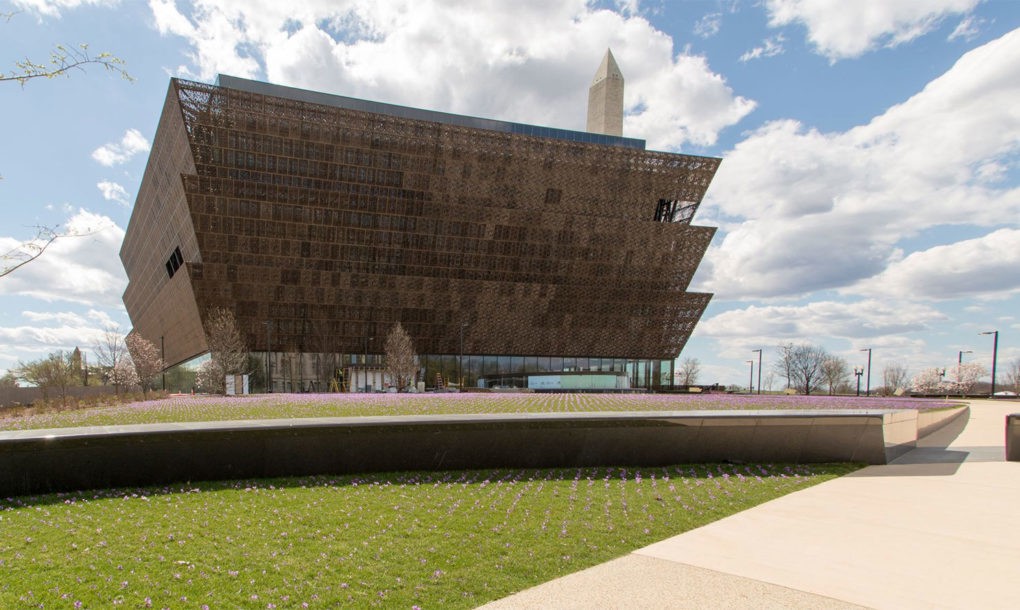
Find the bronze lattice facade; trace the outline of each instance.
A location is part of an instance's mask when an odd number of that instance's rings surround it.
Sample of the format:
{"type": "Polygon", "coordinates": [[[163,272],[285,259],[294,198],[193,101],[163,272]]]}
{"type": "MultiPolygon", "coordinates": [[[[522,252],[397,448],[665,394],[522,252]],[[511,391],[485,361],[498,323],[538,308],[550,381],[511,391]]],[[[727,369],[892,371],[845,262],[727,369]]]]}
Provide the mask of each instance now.
{"type": "Polygon", "coordinates": [[[690,224],[719,163],[719,159],[644,150],[643,141],[422,111],[221,76],[218,86],[172,79],[121,254],[130,283],[123,298],[136,332],[163,347],[167,363],[179,363],[207,351],[200,318],[213,306],[233,308],[253,351],[349,355],[380,353],[386,333],[398,320],[413,338],[417,352],[439,359],[465,354],[464,366],[477,378],[538,367],[542,370],[616,370],[620,363],[644,362],[643,386],[661,385],[711,297],[686,290],[715,230],[690,224]]]}

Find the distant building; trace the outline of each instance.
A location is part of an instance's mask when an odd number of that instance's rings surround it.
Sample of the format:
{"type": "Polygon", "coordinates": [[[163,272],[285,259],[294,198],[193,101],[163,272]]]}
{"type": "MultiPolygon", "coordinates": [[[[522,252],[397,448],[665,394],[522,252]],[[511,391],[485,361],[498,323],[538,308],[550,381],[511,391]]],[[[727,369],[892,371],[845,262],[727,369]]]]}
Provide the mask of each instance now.
{"type": "Polygon", "coordinates": [[[596,73],[589,91],[588,112],[586,130],[590,132],[618,136],[622,136],[624,87],[624,78],[612,54],[608,49],[596,73]]]}
{"type": "MultiPolygon", "coordinates": [[[[686,289],[716,229],[690,224],[719,163],[718,159],[644,150],[644,141],[611,135],[563,130],[421,110],[221,76],[215,86],[173,78],[120,255],[130,281],[123,298],[135,331],[162,347],[168,364],[186,363],[208,351],[201,318],[214,306],[233,309],[252,351],[271,372],[273,390],[325,389],[338,369],[352,387],[378,389],[386,334],[399,321],[414,340],[427,386],[460,382],[477,387],[534,385],[543,388],[669,388],[673,364],[711,297],[686,289]]],[[[622,122],[622,75],[608,52],[592,88],[619,109],[602,111],[601,125],[622,122]]]]}

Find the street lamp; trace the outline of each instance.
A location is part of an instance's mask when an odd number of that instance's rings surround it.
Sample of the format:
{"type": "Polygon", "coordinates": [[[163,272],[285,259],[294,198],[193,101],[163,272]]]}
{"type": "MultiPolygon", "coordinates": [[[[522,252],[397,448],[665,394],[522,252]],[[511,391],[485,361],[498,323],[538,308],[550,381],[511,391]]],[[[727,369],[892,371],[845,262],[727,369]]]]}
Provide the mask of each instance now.
{"type": "Polygon", "coordinates": [[[753,392],[754,365],[754,360],[749,360],[747,361],[750,365],[749,392],[749,394],[753,392]]]}
{"type": "Polygon", "coordinates": [[[162,367],[162,389],[166,392],[166,372],[165,349],[164,336],[161,335],[161,346],[160,344],[162,367]]]}
{"type": "Polygon", "coordinates": [[[861,377],[865,370],[861,367],[855,366],[854,369],[854,374],[856,377],[856,396],[859,397],[860,393],[860,389],[861,377]]]}
{"type": "Polygon", "coordinates": [[[758,377],[757,394],[761,394],[761,373],[762,353],[762,349],[756,349],[751,351],[752,353],[757,352],[758,354],[758,377]]]}
{"type": "Polygon", "coordinates": [[[994,335],[993,340],[993,357],[991,377],[991,397],[994,398],[995,394],[996,367],[997,363],[997,348],[998,336],[999,330],[982,332],[981,335],[994,335]]]}
{"type": "Polygon", "coordinates": [[[958,356],[958,366],[962,366],[962,354],[967,353],[969,354],[974,352],[971,350],[960,350],[958,356]]]}
{"type": "Polygon", "coordinates": [[[859,351],[867,351],[868,353],[867,369],[866,388],[866,396],[870,396],[870,376],[871,370],[872,352],[872,348],[864,348],[859,351]]]}
{"type": "Polygon", "coordinates": [[[267,331],[266,369],[266,389],[267,393],[272,393],[271,359],[271,330],[272,320],[264,321],[267,331]]]}
{"type": "Polygon", "coordinates": [[[364,374],[365,380],[364,391],[368,392],[367,388],[369,387],[368,376],[368,362],[367,358],[368,354],[368,346],[370,342],[375,338],[373,337],[366,337],[365,347],[364,354],[364,374]]]}
{"type": "Polygon", "coordinates": [[[464,385],[463,370],[464,335],[464,331],[468,324],[464,321],[460,326],[460,347],[458,365],[459,389],[462,390],[464,385]]]}

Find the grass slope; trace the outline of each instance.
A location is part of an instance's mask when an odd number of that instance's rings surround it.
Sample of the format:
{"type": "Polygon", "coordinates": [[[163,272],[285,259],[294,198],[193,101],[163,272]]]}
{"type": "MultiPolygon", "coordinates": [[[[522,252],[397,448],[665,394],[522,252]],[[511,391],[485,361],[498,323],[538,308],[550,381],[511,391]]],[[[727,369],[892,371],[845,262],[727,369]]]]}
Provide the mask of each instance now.
{"type": "Polygon", "coordinates": [[[234,482],[0,499],[0,607],[253,608],[353,607],[436,608],[472,607],[570,572],[574,572],[774,498],[847,473],[854,465],[696,465],[659,468],[605,468],[407,473],[234,482]]]}
{"type": "Polygon", "coordinates": [[[5,417],[0,408],[0,430],[12,430],[87,426],[285,418],[400,415],[503,413],[593,412],[779,409],[931,409],[956,404],[939,400],[904,398],[752,395],[578,394],[547,394],[513,393],[501,394],[454,393],[446,394],[265,394],[242,397],[180,396],[123,405],[5,417]]]}

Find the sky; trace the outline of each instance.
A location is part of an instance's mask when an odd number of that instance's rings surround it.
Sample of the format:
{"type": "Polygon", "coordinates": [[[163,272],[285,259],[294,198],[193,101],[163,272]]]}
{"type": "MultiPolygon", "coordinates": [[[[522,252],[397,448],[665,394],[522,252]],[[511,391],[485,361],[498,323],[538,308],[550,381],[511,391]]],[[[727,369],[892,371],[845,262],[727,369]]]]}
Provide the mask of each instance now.
{"type": "Polygon", "coordinates": [[[694,222],[720,228],[690,288],[716,295],[680,357],[701,361],[700,383],[745,384],[762,348],[762,386],[782,386],[773,372],[779,344],[816,344],[860,367],[872,349],[872,386],[880,385],[885,366],[904,365],[912,376],[925,368],[952,366],[959,357],[991,367],[993,340],[980,332],[999,330],[999,376],[1020,353],[1020,4],[1010,0],[600,0],[309,0],[0,0],[0,71],[9,73],[24,58],[43,63],[57,43],[115,55],[133,80],[94,65],[59,79],[0,83],[0,207],[0,252],[6,252],[48,225],[77,235],[56,240],[42,257],[0,280],[0,371],[77,345],[87,352],[107,328],[131,329],[121,298],[127,282],[118,253],[172,76],[212,83],[218,73],[421,108],[583,131],[588,87],[606,49],[610,47],[626,79],[624,136],[647,139],[648,148],[724,159],[694,222]]]}

